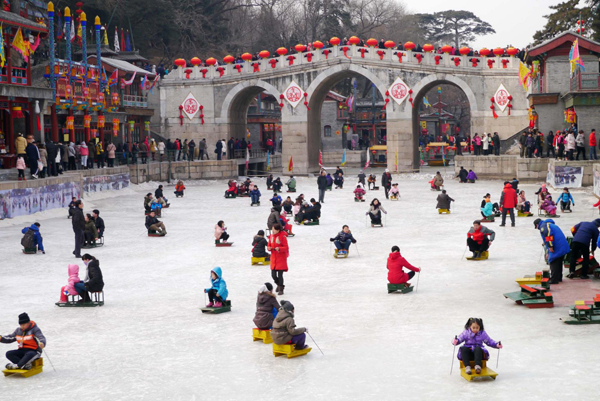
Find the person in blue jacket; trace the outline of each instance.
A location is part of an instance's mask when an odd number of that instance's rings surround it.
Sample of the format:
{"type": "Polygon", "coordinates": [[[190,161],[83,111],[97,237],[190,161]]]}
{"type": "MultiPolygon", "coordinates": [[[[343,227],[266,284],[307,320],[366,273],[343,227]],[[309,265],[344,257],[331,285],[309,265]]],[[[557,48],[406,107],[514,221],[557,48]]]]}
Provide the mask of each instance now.
{"type": "Polygon", "coordinates": [[[542,220],[538,218],[534,222],[534,227],[539,230],[545,247],[548,252],[548,262],[550,266],[550,284],[557,284],[562,282],[562,267],[564,256],[570,252],[569,244],[560,228],[555,224],[554,220],[550,219],[542,220]]]}
{"type": "Polygon", "coordinates": [[[338,233],[336,237],[330,239],[330,241],[334,243],[338,252],[338,255],[342,255],[347,254],[351,243],[356,243],[356,240],[351,233],[348,225],[344,225],[342,231],[338,233]]]}
{"type": "Polygon", "coordinates": [[[576,263],[579,257],[583,257],[580,279],[589,279],[588,272],[589,267],[590,245],[591,243],[591,253],[593,254],[596,249],[599,235],[598,227],[600,227],[600,219],[596,219],[592,222],[581,222],[574,226],[571,230],[573,237],[571,244],[570,267],[570,273],[566,276],[571,279],[574,278],[574,273],[576,269],[576,263]]]}
{"type": "Polygon", "coordinates": [[[223,302],[227,299],[228,292],[225,280],[222,279],[222,271],[220,267],[215,267],[211,272],[211,280],[212,286],[203,291],[208,294],[209,299],[209,303],[206,307],[222,307],[223,302]]]}
{"type": "Polygon", "coordinates": [[[333,179],[329,173],[327,173],[326,177],[327,187],[332,187],[333,183],[333,179]]]}
{"type": "Polygon", "coordinates": [[[251,205],[257,204],[259,203],[261,194],[258,188],[258,186],[254,185],[253,189],[250,192],[251,201],[251,205]]]}
{"type": "Polygon", "coordinates": [[[278,195],[277,192],[274,192],[274,194],[272,198],[269,200],[272,202],[272,206],[279,206],[282,204],[282,200],[281,196],[278,195]]]}
{"type": "Polygon", "coordinates": [[[571,203],[575,206],[574,200],[571,194],[568,189],[567,187],[563,188],[563,193],[560,194],[557,200],[557,204],[561,203],[560,204],[560,208],[562,213],[564,213],[566,209],[567,211],[571,211],[571,203]]]}
{"type": "Polygon", "coordinates": [[[38,250],[45,254],[45,251],[43,245],[43,239],[39,230],[40,224],[37,222],[36,222],[29,227],[26,227],[22,229],[22,234],[26,234],[29,230],[32,230],[34,234],[34,243],[38,250]]]}

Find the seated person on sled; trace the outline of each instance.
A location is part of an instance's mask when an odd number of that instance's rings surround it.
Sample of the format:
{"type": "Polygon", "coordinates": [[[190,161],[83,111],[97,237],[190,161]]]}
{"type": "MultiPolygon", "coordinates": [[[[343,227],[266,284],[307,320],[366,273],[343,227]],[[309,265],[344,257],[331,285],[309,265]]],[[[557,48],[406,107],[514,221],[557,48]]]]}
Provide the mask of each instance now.
{"type": "Polygon", "coordinates": [[[167,233],[164,224],[157,219],[154,211],[150,211],[152,212],[147,216],[146,217],[145,225],[146,229],[150,231],[154,231],[164,236],[167,233]]]}
{"type": "Polygon", "coordinates": [[[6,369],[13,370],[19,369],[30,370],[32,367],[32,362],[42,356],[43,349],[47,343],[45,337],[35,322],[31,321],[26,313],[19,314],[19,327],[12,334],[5,336],[0,336],[0,343],[8,343],[18,342],[18,349],[6,352],[6,356],[11,362],[6,365],[6,369]]]}
{"type": "Polygon", "coordinates": [[[259,189],[258,188],[255,184],[253,190],[250,191],[251,203],[252,204],[257,204],[260,202],[260,198],[261,194],[259,189]]]}
{"type": "Polygon", "coordinates": [[[292,176],[290,176],[290,178],[286,183],[289,192],[295,192],[296,190],[296,181],[294,177],[292,176]]]}
{"type": "Polygon", "coordinates": [[[382,216],[381,212],[387,214],[387,212],[376,198],[371,201],[369,212],[366,213],[366,215],[369,215],[371,220],[371,225],[382,225],[382,216]]]}
{"type": "Polygon", "coordinates": [[[338,173],[335,177],[334,180],[335,186],[336,184],[336,189],[339,188],[343,188],[344,179],[342,173],[338,173]]]}
{"type": "Polygon", "coordinates": [[[290,196],[288,196],[282,205],[283,208],[286,213],[291,214],[293,209],[294,204],[290,196]]]}
{"type": "Polygon", "coordinates": [[[359,200],[363,200],[364,196],[366,193],[364,189],[362,188],[360,184],[359,183],[354,191],[353,191],[355,195],[355,199],[359,200]]]}
{"type": "Polygon", "coordinates": [[[279,216],[279,221],[284,231],[285,232],[289,235],[295,236],[292,232],[292,226],[289,222],[289,221],[285,212],[282,212],[279,216]]]}
{"type": "Polygon", "coordinates": [[[331,242],[333,242],[339,254],[343,255],[348,253],[349,248],[351,244],[357,242],[353,236],[350,230],[348,225],[344,225],[342,231],[339,232],[336,237],[330,239],[331,242]]]}
{"type": "Polygon", "coordinates": [[[387,261],[388,276],[388,280],[390,284],[406,284],[409,280],[413,278],[416,273],[420,272],[420,268],[416,267],[412,265],[400,254],[400,250],[398,246],[393,246],[390,254],[387,261]],[[403,268],[406,268],[410,270],[408,273],[404,272],[403,268]]]}
{"type": "Polygon", "coordinates": [[[368,178],[368,189],[370,190],[375,188],[376,186],[376,181],[377,177],[373,174],[370,174],[368,178]]]}
{"type": "Polygon", "coordinates": [[[481,225],[481,221],[477,220],[473,222],[473,227],[469,231],[467,235],[467,245],[469,249],[473,254],[473,258],[479,258],[482,252],[487,251],[489,247],[495,238],[495,232],[485,226],[481,225]]]}
{"type": "Polygon", "coordinates": [[[559,195],[558,201],[560,205],[561,212],[570,211],[571,211],[571,203],[575,206],[574,200],[571,194],[568,189],[567,187],[563,188],[563,193],[559,195]]]}
{"type": "Polygon", "coordinates": [[[281,192],[281,187],[282,189],[283,184],[281,181],[280,177],[277,177],[273,183],[272,185],[274,193],[275,192],[281,192]]]}
{"type": "Polygon", "coordinates": [[[555,204],[552,199],[552,195],[547,195],[545,200],[541,203],[540,207],[548,216],[552,216],[552,217],[556,216],[557,208],[555,204]]]}
{"type": "Polygon", "coordinates": [[[256,258],[265,258],[266,262],[270,260],[270,254],[266,250],[268,243],[267,239],[265,238],[265,234],[263,230],[259,230],[256,236],[254,236],[252,244],[253,245],[252,252],[252,256],[256,258]]]}
{"type": "Polygon", "coordinates": [[[98,238],[98,230],[95,223],[94,218],[90,214],[86,214],[85,217],[84,240],[84,246],[91,246],[98,238]]]}
{"type": "Polygon", "coordinates": [[[517,207],[519,212],[526,215],[533,215],[530,211],[531,207],[531,203],[530,202],[526,200],[525,191],[521,190],[519,194],[518,199],[517,207]]]}
{"type": "Polygon", "coordinates": [[[448,195],[446,190],[442,190],[442,192],[437,198],[437,202],[436,209],[444,209],[449,211],[451,206],[451,202],[455,200],[448,195]]]}
{"type": "Polygon", "coordinates": [[[230,180],[228,183],[228,188],[225,193],[225,197],[230,197],[237,196],[238,190],[237,185],[235,180],[230,180]]]}
{"type": "Polygon", "coordinates": [[[301,208],[298,214],[296,215],[295,220],[299,223],[306,221],[314,221],[319,220],[321,213],[321,204],[317,202],[312,197],[310,201],[312,204],[312,206],[308,205],[306,202],[301,208]]]}
{"type": "Polygon", "coordinates": [[[147,193],[147,194],[144,198],[144,205],[145,213],[149,213],[152,210],[151,207],[153,197],[151,193],[147,193]]]}
{"type": "Polygon", "coordinates": [[[184,195],[185,185],[184,185],[182,180],[179,180],[176,185],[175,188],[174,194],[177,196],[182,196],[184,195]]]}
{"type": "Polygon", "coordinates": [[[390,198],[395,199],[397,199],[399,196],[400,195],[397,183],[393,183],[391,188],[389,192],[389,194],[390,198]]]}

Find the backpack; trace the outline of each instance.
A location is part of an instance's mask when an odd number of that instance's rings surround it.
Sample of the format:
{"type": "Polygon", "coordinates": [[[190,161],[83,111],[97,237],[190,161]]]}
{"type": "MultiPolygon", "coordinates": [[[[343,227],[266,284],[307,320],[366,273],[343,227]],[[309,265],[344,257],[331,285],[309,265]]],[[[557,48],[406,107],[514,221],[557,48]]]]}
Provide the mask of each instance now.
{"type": "Polygon", "coordinates": [[[35,248],[35,234],[33,230],[29,229],[25,234],[22,239],[21,241],[21,245],[25,248],[35,248]]]}

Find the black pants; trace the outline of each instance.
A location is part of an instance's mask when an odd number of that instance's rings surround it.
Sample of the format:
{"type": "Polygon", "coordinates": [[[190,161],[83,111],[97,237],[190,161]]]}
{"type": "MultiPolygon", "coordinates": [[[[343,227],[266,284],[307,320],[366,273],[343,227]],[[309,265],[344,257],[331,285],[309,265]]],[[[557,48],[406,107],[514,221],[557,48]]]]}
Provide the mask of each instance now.
{"type": "Polygon", "coordinates": [[[48,176],[56,176],[58,175],[56,163],[54,160],[49,160],[48,163],[48,176]]]}
{"type": "Polygon", "coordinates": [[[577,149],[576,160],[579,160],[579,157],[582,152],[583,154],[583,160],[587,160],[586,159],[585,147],[579,146],[577,146],[577,149]]]}
{"type": "Polygon", "coordinates": [[[223,240],[225,243],[229,237],[229,236],[230,235],[225,232],[223,232],[220,237],[220,240],[223,240]]]}
{"type": "Polygon", "coordinates": [[[489,247],[489,239],[485,236],[481,244],[479,244],[474,240],[472,238],[468,238],[467,240],[467,244],[471,252],[481,252],[486,251],[489,247]]]}
{"type": "Polygon", "coordinates": [[[217,302],[223,302],[223,299],[218,295],[218,291],[214,289],[210,289],[208,292],[208,297],[210,302],[212,303],[216,301],[217,302]]]}
{"type": "Polygon", "coordinates": [[[461,347],[461,358],[463,363],[465,367],[470,366],[470,362],[472,359],[475,363],[475,366],[482,366],[483,354],[484,354],[482,348],[476,345],[472,351],[470,347],[461,347]]]}
{"type": "Polygon", "coordinates": [[[589,264],[589,260],[590,252],[589,245],[578,242],[571,242],[570,269],[571,273],[575,272],[577,260],[581,255],[583,258],[581,275],[586,276],[588,272],[589,264]]]}
{"type": "Polygon", "coordinates": [[[21,368],[28,363],[32,362],[34,360],[39,358],[42,354],[34,350],[26,348],[20,348],[22,349],[12,350],[7,352],[5,357],[13,363],[13,364],[17,364],[19,368],[21,368]]]}
{"type": "Polygon", "coordinates": [[[563,258],[561,257],[560,257],[556,259],[549,263],[550,269],[550,284],[557,284],[562,281],[563,258]]]}
{"type": "Polygon", "coordinates": [[[90,244],[95,241],[94,235],[92,232],[86,231],[84,234],[85,242],[90,244]]]}
{"type": "Polygon", "coordinates": [[[414,271],[410,271],[406,274],[408,274],[408,280],[412,279],[415,275],[416,273],[414,271]]]}
{"type": "Polygon", "coordinates": [[[555,150],[554,147],[549,145],[547,148],[547,158],[551,157],[550,156],[550,152],[552,153],[552,157],[555,158],[556,158],[555,150]]]}
{"type": "Polygon", "coordinates": [[[566,203],[561,200],[559,203],[560,203],[560,207],[561,211],[568,210],[570,211],[571,209],[570,204],[571,206],[571,202],[570,200],[567,202],[566,203]]]}
{"type": "Polygon", "coordinates": [[[515,223],[515,219],[514,210],[513,208],[503,208],[502,213],[502,225],[505,225],[506,217],[507,213],[511,214],[510,215],[511,222],[514,227],[515,223]]]}
{"type": "Polygon", "coordinates": [[[379,212],[376,214],[369,212],[369,216],[371,220],[371,224],[381,224],[381,212],[379,212]]]}
{"type": "Polygon", "coordinates": [[[75,237],[75,248],[74,252],[73,252],[76,257],[81,257],[81,247],[84,240],[84,230],[78,229],[73,229],[75,237]]]}
{"type": "Polygon", "coordinates": [[[285,272],[282,270],[272,270],[272,277],[275,284],[279,286],[283,286],[284,284],[283,273],[285,272]]]}
{"type": "Polygon", "coordinates": [[[386,199],[389,199],[389,192],[391,188],[392,187],[387,185],[385,186],[384,187],[384,188],[386,199]]]}
{"type": "Polygon", "coordinates": [[[68,165],[69,170],[76,170],[75,156],[69,156],[69,160],[68,165]]]}

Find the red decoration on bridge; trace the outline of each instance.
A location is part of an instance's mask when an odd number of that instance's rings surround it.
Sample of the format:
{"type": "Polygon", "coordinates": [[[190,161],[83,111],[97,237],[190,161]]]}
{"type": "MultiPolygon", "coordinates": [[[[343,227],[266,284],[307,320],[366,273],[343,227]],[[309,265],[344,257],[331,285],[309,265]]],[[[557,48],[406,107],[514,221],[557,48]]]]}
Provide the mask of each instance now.
{"type": "Polygon", "coordinates": [[[425,44],[422,48],[424,52],[432,52],[434,50],[434,46],[430,44],[425,44]]]}
{"type": "Polygon", "coordinates": [[[305,54],[305,56],[308,62],[312,62],[313,53],[311,52],[309,52],[305,54]]]}
{"type": "Polygon", "coordinates": [[[475,58],[471,58],[469,61],[472,63],[472,67],[477,67],[478,65],[479,59],[475,58]]]}
{"type": "Polygon", "coordinates": [[[330,42],[331,45],[336,46],[340,44],[340,39],[337,37],[332,37],[329,42],[330,42]]]}
{"type": "Polygon", "coordinates": [[[488,59],[487,62],[488,66],[490,69],[493,68],[493,63],[494,65],[495,61],[494,59],[488,59]]]}
{"type": "Polygon", "coordinates": [[[190,69],[186,69],[187,70],[184,70],[185,75],[186,73],[186,79],[189,79],[190,78],[190,74],[194,71],[190,69]]]}
{"type": "Polygon", "coordinates": [[[237,73],[241,73],[241,70],[242,66],[238,64],[233,67],[234,68],[239,72],[237,73]]]}
{"type": "Polygon", "coordinates": [[[328,59],[328,55],[330,52],[331,51],[327,49],[322,52],[322,54],[324,54],[326,58],[327,59],[328,59]]]}
{"type": "Polygon", "coordinates": [[[201,59],[197,57],[193,57],[190,61],[190,62],[192,65],[193,66],[197,66],[201,64],[201,59]]]}
{"type": "Polygon", "coordinates": [[[503,65],[503,68],[507,69],[505,68],[507,68],[507,64],[511,61],[507,59],[502,59],[501,61],[503,65]]]}
{"type": "Polygon", "coordinates": [[[381,50],[378,50],[376,53],[380,56],[380,60],[383,60],[383,56],[385,55],[385,51],[381,50]]]}
{"type": "Polygon", "coordinates": [[[277,49],[276,52],[278,55],[283,56],[287,54],[288,50],[286,48],[282,47],[281,47],[277,49]]]}
{"type": "Polygon", "coordinates": [[[410,51],[412,51],[416,47],[414,43],[410,41],[407,41],[404,45],[404,49],[410,51]]]}
{"type": "Polygon", "coordinates": [[[199,118],[201,119],[201,123],[203,126],[204,122],[203,105],[200,105],[199,107],[200,113],[199,118]]]}
{"type": "Polygon", "coordinates": [[[276,68],[276,65],[278,61],[278,60],[274,58],[270,60],[269,59],[269,64],[270,64],[272,68],[276,68]]]}
{"type": "Polygon", "coordinates": [[[288,61],[289,62],[289,66],[292,66],[293,65],[293,61],[297,58],[295,56],[291,55],[286,58],[288,61]]]}
{"type": "Polygon", "coordinates": [[[259,62],[255,62],[250,65],[253,67],[253,72],[260,72],[259,67],[260,67],[260,63],[259,62]]]}
{"type": "Polygon", "coordinates": [[[222,67],[218,67],[217,70],[219,73],[220,74],[219,77],[222,77],[224,73],[224,68],[222,67]]]}
{"type": "Polygon", "coordinates": [[[180,113],[179,117],[180,121],[180,126],[184,125],[183,124],[183,105],[180,105],[179,108],[180,113]]]}
{"type": "Polygon", "coordinates": [[[307,98],[307,94],[308,93],[304,92],[304,96],[305,100],[304,99],[304,104],[307,108],[308,111],[310,111],[310,107],[308,105],[307,98]]]}
{"type": "Polygon", "coordinates": [[[223,60],[226,64],[230,64],[234,62],[235,60],[234,56],[228,55],[224,57],[223,60]]]}
{"type": "Polygon", "coordinates": [[[413,56],[418,60],[418,64],[420,64],[423,58],[423,54],[419,53],[418,53],[413,56]]]}
{"type": "Polygon", "coordinates": [[[206,79],[206,73],[209,71],[206,69],[202,69],[200,72],[202,73],[204,79],[205,77],[206,79]]]}
{"type": "Polygon", "coordinates": [[[368,50],[364,48],[360,48],[362,49],[359,49],[359,51],[361,54],[361,58],[364,58],[364,54],[369,52],[368,51],[368,50]]]}
{"type": "Polygon", "coordinates": [[[343,51],[345,57],[349,59],[351,58],[349,56],[348,58],[347,52],[349,49],[349,47],[345,46],[341,48],[343,51]]]}
{"type": "Polygon", "coordinates": [[[440,61],[442,57],[443,56],[438,55],[437,54],[434,58],[436,66],[437,64],[438,66],[440,61]]]}
{"type": "Polygon", "coordinates": [[[490,97],[491,104],[490,109],[491,109],[493,113],[493,116],[496,120],[498,117],[498,116],[495,111],[494,104],[494,97],[492,97],[491,99],[490,97]]]}

